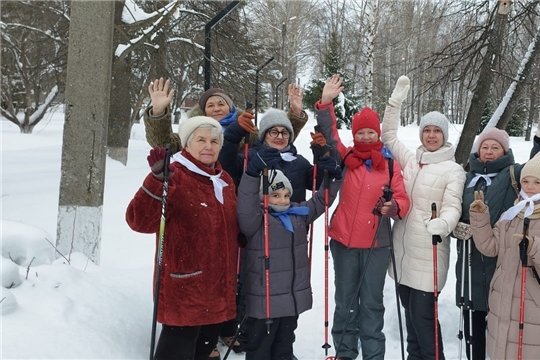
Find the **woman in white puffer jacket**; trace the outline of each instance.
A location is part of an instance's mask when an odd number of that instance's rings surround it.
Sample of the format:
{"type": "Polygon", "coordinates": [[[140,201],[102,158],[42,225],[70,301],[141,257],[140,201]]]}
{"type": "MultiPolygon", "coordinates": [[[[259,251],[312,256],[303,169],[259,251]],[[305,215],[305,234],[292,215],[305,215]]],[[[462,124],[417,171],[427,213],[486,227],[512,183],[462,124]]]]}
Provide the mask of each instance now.
{"type": "MultiPolygon", "coordinates": [[[[406,191],[411,200],[409,213],[402,219],[395,222],[393,231],[394,247],[400,299],[405,310],[407,333],[407,349],[410,359],[435,359],[433,255],[432,235],[441,235],[442,241],[437,247],[437,268],[438,288],[440,292],[445,284],[449,267],[450,249],[450,240],[448,236],[460,219],[462,195],[465,179],[465,170],[455,162],[453,145],[448,142],[448,120],[442,113],[432,112],[425,114],[420,121],[420,138],[422,145],[418,147],[415,154],[398,140],[397,133],[400,122],[401,105],[407,94],[410,82],[406,76],[400,76],[384,113],[381,139],[390,150],[403,169],[403,175],[406,191]],[[431,219],[431,203],[437,205],[437,218],[431,219]]],[[[439,326],[438,339],[439,359],[444,359],[441,331],[439,326]]],[[[389,269],[389,273],[393,278],[393,269],[389,269]]]]}

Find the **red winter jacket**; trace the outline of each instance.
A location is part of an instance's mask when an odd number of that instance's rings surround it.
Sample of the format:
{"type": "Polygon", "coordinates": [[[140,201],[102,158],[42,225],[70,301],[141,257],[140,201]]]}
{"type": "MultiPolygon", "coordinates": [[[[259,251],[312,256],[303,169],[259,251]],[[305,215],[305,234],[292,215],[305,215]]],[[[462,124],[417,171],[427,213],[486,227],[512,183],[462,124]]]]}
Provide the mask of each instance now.
{"type": "MultiPolygon", "coordinates": [[[[158,322],[172,326],[191,326],[220,323],[235,318],[236,268],[237,236],[239,231],[236,214],[237,201],[233,182],[230,176],[223,170],[221,178],[229,185],[223,188],[224,204],[220,203],[215,196],[211,179],[192,172],[178,163],[172,163],[176,168],[169,182],[169,188],[167,200],[165,234],[163,244],[162,264],[158,312],[158,322]]],[[[158,180],[150,173],[129,205],[126,215],[127,224],[135,231],[143,233],[156,233],[156,244],[159,236],[161,209],[161,197],[164,183],[158,180]]],[[[208,168],[196,160],[184,150],[181,154],[209,174],[214,175],[222,171],[218,162],[214,169],[208,168]]],[[[155,264],[154,279],[156,274],[157,264],[155,264]]]]}
{"type": "MultiPolygon", "coordinates": [[[[373,167],[368,171],[364,164],[354,169],[347,168],[340,195],[339,204],[332,218],[329,230],[329,236],[348,247],[355,248],[370,248],[374,236],[376,232],[379,219],[372,211],[389,180],[388,160],[386,160],[384,170],[377,170],[373,167]]],[[[393,173],[391,188],[394,192],[393,197],[399,208],[398,217],[400,218],[406,215],[409,209],[410,201],[405,191],[400,165],[397,161],[393,161],[393,173]]],[[[337,149],[343,160],[352,148],[346,147],[341,141],[337,130],[335,116],[331,103],[322,105],[319,100],[316,106],[318,121],[332,121],[332,143],[337,149]],[[329,111],[321,111],[330,107],[329,111]]]]}

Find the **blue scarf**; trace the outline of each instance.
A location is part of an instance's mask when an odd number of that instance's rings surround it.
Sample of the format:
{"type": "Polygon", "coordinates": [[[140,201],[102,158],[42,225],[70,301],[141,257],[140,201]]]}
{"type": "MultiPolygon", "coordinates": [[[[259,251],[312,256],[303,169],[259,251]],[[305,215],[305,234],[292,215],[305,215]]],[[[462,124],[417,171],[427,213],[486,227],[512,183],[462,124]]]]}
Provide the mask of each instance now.
{"type": "Polygon", "coordinates": [[[219,121],[219,122],[222,127],[224,132],[225,132],[226,127],[236,120],[237,118],[237,112],[234,106],[233,104],[230,113],[225,117],[219,121]]]}
{"type": "Polygon", "coordinates": [[[281,221],[286,230],[290,231],[290,232],[294,233],[294,230],[290,218],[289,214],[294,215],[309,215],[309,208],[306,206],[294,206],[296,207],[291,207],[287,210],[282,212],[270,212],[270,216],[271,215],[275,217],[278,217],[281,221]]]}

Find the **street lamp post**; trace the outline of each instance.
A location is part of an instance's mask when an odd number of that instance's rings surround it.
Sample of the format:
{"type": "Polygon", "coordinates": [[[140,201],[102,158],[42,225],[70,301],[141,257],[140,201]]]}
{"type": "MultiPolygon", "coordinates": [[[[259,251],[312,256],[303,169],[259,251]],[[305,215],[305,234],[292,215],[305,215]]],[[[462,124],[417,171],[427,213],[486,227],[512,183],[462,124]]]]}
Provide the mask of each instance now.
{"type": "Polygon", "coordinates": [[[240,1],[231,1],[223,10],[208,22],[205,26],[205,33],[204,70],[204,88],[206,92],[210,87],[211,79],[211,38],[210,33],[211,29],[215,26],[225,17],[237,6],[240,4],[240,1]]]}
{"type": "MultiPolygon", "coordinates": [[[[281,85],[288,79],[285,76],[277,85],[275,91],[275,107],[278,108],[278,90],[281,85]]],[[[283,109],[283,106],[280,108],[283,109]]]]}
{"type": "Polygon", "coordinates": [[[257,126],[257,122],[258,106],[258,98],[259,78],[259,72],[272,61],[274,60],[274,59],[273,55],[271,58],[266,61],[263,65],[256,69],[255,89],[255,126],[257,126]]]}

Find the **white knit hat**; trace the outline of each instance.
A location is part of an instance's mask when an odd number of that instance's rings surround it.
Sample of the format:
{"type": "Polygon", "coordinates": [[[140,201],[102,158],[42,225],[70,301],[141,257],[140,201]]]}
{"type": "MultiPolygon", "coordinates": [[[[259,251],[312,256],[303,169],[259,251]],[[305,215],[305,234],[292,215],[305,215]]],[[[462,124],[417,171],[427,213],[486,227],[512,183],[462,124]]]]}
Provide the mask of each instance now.
{"type": "MultiPolygon", "coordinates": [[[[281,170],[275,169],[269,169],[268,174],[269,183],[268,194],[270,194],[279,189],[284,188],[288,189],[290,192],[291,197],[293,193],[292,185],[289,180],[281,170]]],[[[263,182],[261,178],[260,192],[260,196],[261,202],[263,199],[263,182]]]]}
{"type": "Polygon", "coordinates": [[[206,127],[213,127],[219,130],[220,146],[223,144],[223,134],[222,127],[219,122],[214,119],[210,117],[204,116],[196,116],[187,119],[182,122],[178,128],[178,132],[180,139],[182,147],[185,147],[190,136],[195,130],[203,125],[206,127]]]}
{"type": "Polygon", "coordinates": [[[448,140],[448,126],[449,122],[445,115],[437,111],[433,111],[426,114],[421,118],[419,127],[419,134],[421,142],[422,140],[422,134],[425,127],[431,125],[440,128],[443,134],[443,146],[448,140]]]}
{"type": "Polygon", "coordinates": [[[285,127],[289,131],[290,135],[288,142],[291,143],[294,139],[294,133],[291,122],[289,120],[286,112],[281,110],[271,108],[266,111],[262,117],[259,126],[259,139],[263,142],[267,132],[272,128],[278,126],[285,127]]]}

